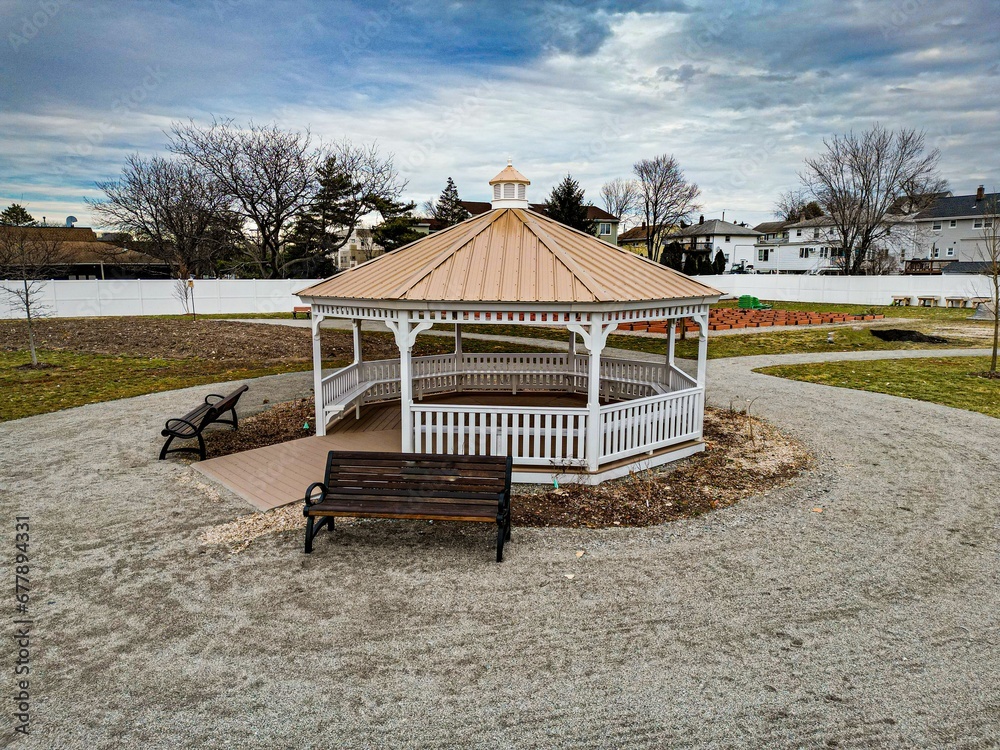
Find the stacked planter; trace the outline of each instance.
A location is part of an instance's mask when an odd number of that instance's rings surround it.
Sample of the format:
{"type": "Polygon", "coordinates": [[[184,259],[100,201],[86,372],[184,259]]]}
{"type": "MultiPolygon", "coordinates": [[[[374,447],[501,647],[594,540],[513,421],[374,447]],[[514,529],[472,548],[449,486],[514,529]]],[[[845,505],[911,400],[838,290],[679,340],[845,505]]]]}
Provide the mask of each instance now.
{"type": "MultiPolygon", "coordinates": [[[[715,308],[710,311],[709,329],[715,331],[750,328],[763,328],[777,326],[802,326],[866,321],[871,321],[884,318],[883,314],[854,315],[836,312],[789,311],[783,310],[745,310],[729,308],[715,308]]],[[[664,321],[639,322],[619,324],[618,330],[637,331],[666,334],[668,322],[664,321]]],[[[698,327],[689,318],[683,321],[688,332],[697,333],[698,327]]],[[[680,331],[680,323],[676,330],[680,331]]]]}

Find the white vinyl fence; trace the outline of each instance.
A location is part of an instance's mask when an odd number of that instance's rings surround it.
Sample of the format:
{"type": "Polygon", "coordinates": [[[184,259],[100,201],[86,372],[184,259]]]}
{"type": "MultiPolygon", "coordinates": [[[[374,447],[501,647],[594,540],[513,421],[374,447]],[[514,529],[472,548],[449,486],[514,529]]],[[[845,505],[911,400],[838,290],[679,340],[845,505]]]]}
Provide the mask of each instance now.
{"type": "Polygon", "coordinates": [[[732,296],[752,295],[764,300],[875,305],[891,305],[894,296],[910,296],[916,304],[916,297],[936,297],[942,306],[947,298],[988,296],[988,280],[985,276],[960,274],[929,276],[835,276],[780,274],[729,274],[723,275],[700,276],[696,279],[732,296]]]}
{"type": "MultiPolygon", "coordinates": [[[[176,294],[177,280],[58,280],[45,282],[37,297],[48,315],[55,317],[170,315],[184,314],[185,308],[176,294]]],[[[294,293],[318,281],[305,279],[252,280],[206,279],[194,281],[193,294],[194,312],[201,314],[222,314],[290,312],[293,306],[301,303],[294,293]]],[[[6,294],[0,297],[0,318],[18,318],[24,314],[19,308],[8,303],[6,294]]],[[[22,282],[0,280],[0,287],[19,286],[22,282]]]]}

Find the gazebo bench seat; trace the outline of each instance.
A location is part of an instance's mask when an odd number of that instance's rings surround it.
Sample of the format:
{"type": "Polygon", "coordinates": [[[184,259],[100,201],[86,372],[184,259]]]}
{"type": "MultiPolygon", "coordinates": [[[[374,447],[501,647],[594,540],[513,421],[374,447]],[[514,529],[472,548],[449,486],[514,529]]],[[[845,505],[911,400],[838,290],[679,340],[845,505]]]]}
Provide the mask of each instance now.
{"type": "Polygon", "coordinates": [[[510,539],[510,508],[512,461],[510,456],[481,456],[375,452],[329,451],[324,481],[313,483],[305,492],[303,514],[306,518],[305,553],[312,553],[313,539],[325,524],[334,532],[336,517],[353,517],[442,520],[497,523],[496,562],[502,562],[504,542],[510,539]]]}

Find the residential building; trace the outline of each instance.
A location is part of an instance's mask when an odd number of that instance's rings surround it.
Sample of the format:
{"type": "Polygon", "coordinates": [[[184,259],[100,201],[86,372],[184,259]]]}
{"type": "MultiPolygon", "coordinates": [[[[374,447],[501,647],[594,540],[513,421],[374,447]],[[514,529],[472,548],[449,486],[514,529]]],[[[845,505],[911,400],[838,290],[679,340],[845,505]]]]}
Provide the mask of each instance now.
{"type": "Polygon", "coordinates": [[[786,221],[761,223],[755,228],[760,234],[754,248],[755,254],[753,269],[756,273],[795,273],[800,274],[834,272],[839,270],[839,263],[843,255],[833,221],[827,216],[793,222],[786,221]]]}
{"type": "MultiPolygon", "coordinates": [[[[599,207],[592,205],[587,205],[587,218],[595,223],[595,236],[611,244],[618,244],[620,219],[612,214],[599,207]]],[[[477,216],[492,210],[492,204],[488,202],[472,201],[460,201],[461,205],[473,216],[477,216]]],[[[545,204],[529,204],[529,209],[546,216],[547,212],[545,204]]]]}
{"type": "MultiPolygon", "coordinates": [[[[617,238],[617,244],[622,247],[642,256],[647,256],[647,242],[648,230],[646,222],[639,225],[619,234],[617,238]]],[[[659,261],[659,256],[662,251],[662,244],[675,234],[679,227],[672,225],[665,229],[661,236],[661,245],[656,254],[659,261]]]]}
{"type": "Polygon", "coordinates": [[[745,225],[729,222],[719,219],[706,220],[701,216],[699,222],[682,229],[670,236],[669,241],[679,241],[687,253],[708,253],[711,261],[721,249],[726,261],[726,273],[736,267],[743,267],[753,264],[755,243],[760,236],[760,232],[745,225]]]}
{"type": "Polygon", "coordinates": [[[1000,219],[997,215],[997,207],[1000,202],[1000,193],[986,193],[981,184],[975,194],[955,196],[950,194],[939,197],[932,206],[918,213],[913,217],[916,227],[916,239],[912,253],[907,259],[937,261],[942,267],[948,262],[975,262],[984,260],[983,229],[991,227],[993,221],[1000,219]]]}

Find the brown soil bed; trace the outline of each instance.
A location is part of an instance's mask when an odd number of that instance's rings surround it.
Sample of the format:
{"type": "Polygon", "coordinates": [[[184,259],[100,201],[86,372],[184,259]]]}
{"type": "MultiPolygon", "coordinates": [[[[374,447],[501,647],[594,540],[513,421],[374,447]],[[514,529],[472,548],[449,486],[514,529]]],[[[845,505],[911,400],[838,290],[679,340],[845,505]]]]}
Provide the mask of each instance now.
{"type": "MultiPolygon", "coordinates": [[[[311,357],[311,335],[309,330],[287,326],[222,321],[129,317],[43,320],[34,323],[38,349],[102,355],[174,359],[197,358],[210,360],[270,362],[309,361],[311,357]]],[[[352,355],[352,337],[349,331],[323,329],[323,356],[328,359],[344,358],[352,355]]],[[[390,334],[365,332],[363,345],[367,359],[391,359],[398,353],[390,334]]],[[[26,324],[20,320],[0,323],[0,349],[12,351],[26,348],[27,336],[26,324]]]]}
{"type": "MultiPolygon", "coordinates": [[[[705,415],[705,451],[679,463],[635,474],[597,486],[567,485],[556,490],[527,486],[516,487],[512,503],[513,525],[524,527],[575,527],[650,526],[704,514],[776,488],[793,478],[809,463],[810,456],[803,446],[761,420],[738,411],[708,408],[705,415]]],[[[239,432],[213,432],[208,439],[209,455],[213,457],[273,444],[312,434],[312,401],[304,399],[280,404],[263,413],[242,421],[239,432]]],[[[206,543],[227,545],[238,552],[259,536],[302,527],[301,505],[296,503],[267,512],[248,515],[209,530],[201,537],[206,543]]]]}

